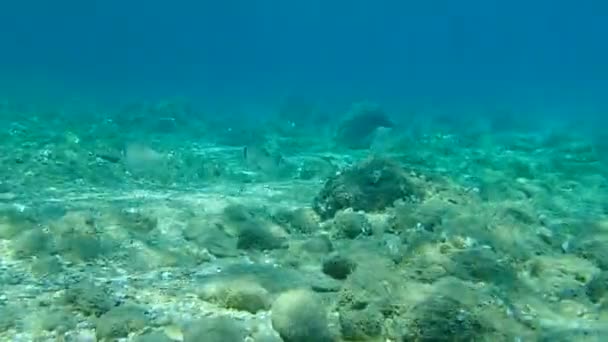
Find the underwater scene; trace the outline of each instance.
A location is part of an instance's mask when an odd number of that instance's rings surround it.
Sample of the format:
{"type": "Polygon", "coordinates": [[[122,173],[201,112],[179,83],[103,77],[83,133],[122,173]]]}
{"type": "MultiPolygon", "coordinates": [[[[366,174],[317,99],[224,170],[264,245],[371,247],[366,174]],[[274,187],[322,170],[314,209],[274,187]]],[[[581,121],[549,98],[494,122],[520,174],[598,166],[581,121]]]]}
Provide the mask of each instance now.
{"type": "Polygon", "coordinates": [[[273,342],[375,341],[380,342],[500,341],[523,342],[608,341],[608,44],[608,4],[601,1],[391,1],[340,0],[278,1],[27,1],[0,3],[0,341],[273,342]]]}

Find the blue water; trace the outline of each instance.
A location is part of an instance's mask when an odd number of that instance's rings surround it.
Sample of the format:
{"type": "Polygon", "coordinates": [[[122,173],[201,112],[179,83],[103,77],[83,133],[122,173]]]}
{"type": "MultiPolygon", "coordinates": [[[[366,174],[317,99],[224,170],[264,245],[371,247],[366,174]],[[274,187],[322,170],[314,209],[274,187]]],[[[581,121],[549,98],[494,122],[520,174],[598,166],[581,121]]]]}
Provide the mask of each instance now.
{"type": "Polygon", "coordinates": [[[26,0],[0,4],[0,67],[2,91],[11,96],[59,98],[65,96],[109,101],[176,96],[187,96],[209,106],[263,108],[288,95],[295,94],[337,103],[368,99],[390,105],[450,107],[456,105],[497,104],[570,115],[573,110],[598,114],[606,106],[608,75],[608,23],[608,4],[599,0],[469,1],[367,1],[361,0],[339,1],[243,1],[56,1],[52,2],[26,0]]]}

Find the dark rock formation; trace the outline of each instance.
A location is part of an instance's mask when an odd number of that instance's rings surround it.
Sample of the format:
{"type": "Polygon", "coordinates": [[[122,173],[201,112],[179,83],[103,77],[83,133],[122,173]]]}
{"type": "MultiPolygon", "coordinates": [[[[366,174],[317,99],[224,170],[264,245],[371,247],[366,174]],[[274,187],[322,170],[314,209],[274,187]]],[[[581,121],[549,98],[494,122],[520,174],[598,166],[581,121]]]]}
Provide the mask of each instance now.
{"type": "Polygon", "coordinates": [[[422,192],[415,179],[408,174],[398,165],[388,160],[380,158],[372,158],[356,165],[327,180],[323,188],[313,203],[314,210],[324,219],[332,218],[339,210],[350,208],[356,211],[362,210],[368,212],[380,211],[393,205],[396,200],[414,200],[422,196],[422,192]]]}

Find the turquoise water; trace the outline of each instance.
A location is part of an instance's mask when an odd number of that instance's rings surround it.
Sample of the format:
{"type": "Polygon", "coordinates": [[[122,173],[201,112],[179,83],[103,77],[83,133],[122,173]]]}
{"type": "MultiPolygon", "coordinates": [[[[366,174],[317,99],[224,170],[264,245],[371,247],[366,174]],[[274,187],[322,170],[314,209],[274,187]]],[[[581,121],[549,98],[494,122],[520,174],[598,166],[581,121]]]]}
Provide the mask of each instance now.
{"type": "Polygon", "coordinates": [[[460,1],[312,1],[108,2],[59,1],[46,3],[27,1],[0,6],[0,341],[603,341],[608,329],[608,178],[608,148],[605,129],[608,99],[607,5],[599,1],[460,1]]]}

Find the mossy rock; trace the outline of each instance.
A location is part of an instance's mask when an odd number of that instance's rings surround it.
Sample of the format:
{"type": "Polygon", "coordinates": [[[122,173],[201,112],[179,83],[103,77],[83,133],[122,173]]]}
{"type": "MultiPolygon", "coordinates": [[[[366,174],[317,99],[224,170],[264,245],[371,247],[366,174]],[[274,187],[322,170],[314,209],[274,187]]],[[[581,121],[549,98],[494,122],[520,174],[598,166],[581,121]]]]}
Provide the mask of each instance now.
{"type": "Polygon", "coordinates": [[[226,308],[253,313],[260,311],[269,309],[270,305],[270,295],[264,288],[255,282],[250,281],[243,279],[222,279],[206,284],[199,293],[199,297],[204,300],[217,304],[226,308]]]}
{"type": "Polygon", "coordinates": [[[434,232],[442,228],[444,218],[454,212],[454,204],[440,200],[433,199],[420,204],[406,203],[400,203],[395,206],[390,222],[390,227],[392,231],[401,233],[409,229],[419,227],[430,232],[434,232]]]}
{"type": "Polygon", "coordinates": [[[372,226],[365,214],[357,213],[348,210],[339,212],[334,216],[332,227],[336,236],[342,238],[355,239],[361,236],[368,236],[372,234],[372,226]]]}
{"type": "Polygon", "coordinates": [[[19,212],[12,210],[0,212],[0,239],[13,239],[25,232],[37,227],[38,222],[32,217],[24,213],[19,212]]]}
{"type": "Polygon", "coordinates": [[[99,237],[83,234],[75,234],[70,236],[65,236],[57,240],[57,252],[65,257],[69,260],[75,262],[88,262],[96,259],[106,254],[109,249],[99,237]]]}
{"type": "Polygon", "coordinates": [[[274,214],[273,217],[276,222],[287,228],[290,233],[310,234],[320,230],[320,221],[318,215],[310,208],[298,208],[293,210],[281,210],[274,214]]]}
{"type": "Polygon", "coordinates": [[[331,160],[323,158],[313,157],[315,158],[306,158],[301,161],[297,170],[297,178],[303,180],[311,180],[315,179],[328,177],[333,174],[337,171],[337,166],[333,164],[331,160]]]}
{"type": "Polygon", "coordinates": [[[145,236],[157,228],[158,224],[158,218],[142,210],[137,209],[131,210],[121,210],[118,214],[118,221],[121,226],[134,235],[141,235],[145,236]]]}
{"type": "Polygon", "coordinates": [[[515,270],[505,257],[499,255],[488,248],[476,248],[457,252],[450,257],[450,262],[445,267],[449,273],[461,279],[465,280],[481,282],[493,283],[500,287],[511,288],[516,281],[517,277],[515,270]]]}
{"type": "Polygon", "coordinates": [[[223,210],[222,215],[225,221],[229,223],[237,223],[253,221],[262,218],[264,218],[266,213],[260,208],[253,208],[240,204],[231,204],[226,206],[223,210]]]}
{"type": "Polygon", "coordinates": [[[412,313],[413,316],[408,327],[408,332],[405,340],[412,341],[460,341],[465,342],[483,340],[483,336],[487,333],[486,327],[475,314],[464,305],[453,299],[441,296],[434,296],[414,306],[412,313]]]}
{"type": "Polygon", "coordinates": [[[207,249],[211,254],[217,257],[234,257],[239,255],[239,252],[236,247],[237,245],[237,241],[236,237],[230,235],[225,231],[216,225],[209,224],[207,220],[193,218],[188,223],[182,234],[185,240],[195,243],[198,247],[207,249]]]}
{"type": "Polygon", "coordinates": [[[38,313],[35,318],[36,322],[36,326],[38,330],[43,331],[55,331],[60,332],[70,330],[76,326],[76,320],[74,315],[65,310],[61,309],[48,309],[38,313]]]}
{"type": "Polygon", "coordinates": [[[59,219],[51,222],[49,230],[53,238],[54,248],[54,252],[73,262],[86,262],[91,261],[105,254],[109,249],[109,245],[103,241],[98,233],[96,223],[94,218],[89,212],[83,211],[69,212],[59,219]]]}
{"type": "Polygon", "coordinates": [[[247,334],[245,328],[239,322],[227,317],[216,317],[212,318],[204,318],[192,323],[185,329],[183,341],[186,342],[199,342],[203,341],[208,342],[242,342],[247,334]]]}
{"type": "Polygon", "coordinates": [[[296,166],[283,157],[277,146],[269,146],[272,144],[266,143],[264,144],[248,144],[243,150],[243,161],[245,162],[245,166],[257,175],[256,179],[265,180],[282,179],[292,177],[297,169],[296,166]]]}
{"type": "Polygon", "coordinates": [[[272,306],[272,314],[271,319],[274,330],[278,332],[284,342],[307,342],[311,341],[326,342],[331,342],[333,339],[328,329],[328,323],[326,315],[326,310],[317,295],[307,290],[291,290],[281,294],[275,301],[272,306]]]}
{"type": "Polygon", "coordinates": [[[368,341],[379,337],[383,332],[384,317],[380,311],[370,307],[360,310],[341,310],[339,319],[342,336],[345,340],[354,341],[368,341]]]}
{"type": "Polygon", "coordinates": [[[348,258],[338,254],[334,254],[329,257],[323,262],[322,269],[323,273],[324,273],[335,279],[342,280],[346,279],[352,272],[356,269],[357,265],[355,262],[348,258]]]}
{"type": "Polygon", "coordinates": [[[128,336],[131,332],[136,332],[145,328],[148,322],[148,320],[143,309],[133,305],[122,305],[114,308],[99,317],[96,322],[96,335],[98,339],[104,339],[109,340],[128,336]]]}
{"type": "Polygon", "coordinates": [[[594,303],[605,301],[608,295],[608,272],[603,271],[596,275],[587,283],[585,287],[585,291],[589,299],[594,303]]]}
{"type": "Polygon", "coordinates": [[[142,248],[131,248],[128,253],[120,258],[120,262],[124,264],[128,269],[139,271],[151,271],[159,268],[172,267],[193,267],[203,262],[208,261],[208,254],[204,253],[200,253],[196,249],[186,248],[178,248],[177,246],[161,245],[156,246],[145,246],[142,248]]]}
{"type": "Polygon", "coordinates": [[[71,235],[75,233],[94,235],[96,232],[96,223],[92,214],[86,211],[72,211],[68,212],[60,218],[51,222],[49,229],[52,235],[60,237],[66,235],[71,235]]]}
{"type": "Polygon", "coordinates": [[[608,271],[608,240],[602,239],[603,240],[595,239],[592,235],[591,237],[587,237],[575,243],[572,249],[572,252],[584,259],[588,260],[595,263],[602,271],[608,271]]]}
{"type": "Polygon", "coordinates": [[[330,238],[325,234],[312,237],[303,242],[300,247],[301,250],[309,253],[318,254],[326,254],[334,251],[334,246],[330,238]]]}
{"type": "Polygon", "coordinates": [[[35,256],[41,257],[51,254],[53,250],[53,242],[51,236],[43,231],[40,227],[35,229],[29,230],[20,235],[13,243],[12,246],[14,256],[18,258],[27,258],[35,256]]]}
{"type": "Polygon", "coordinates": [[[263,225],[257,224],[254,222],[250,222],[240,225],[237,240],[237,249],[256,250],[272,250],[286,247],[286,239],[276,234],[267,227],[263,225]]]}
{"type": "Polygon", "coordinates": [[[411,201],[417,201],[424,195],[420,183],[397,164],[387,159],[374,157],[357,164],[328,179],[319,193],[314,200],[313,205],[314,210],[324,219],[332,218],[338,211],[351,208],[355,211],[377,212],[393,206],[394,202],[398,200],[411,201]]]}
{"type": "Polygon", "coordinates": [[[63,271],[63,266],[58,258],[55,256],[48,255],[50,256],[45,256],[32,261],[31,266],[30,264],[32,274],[38,277],[43,277],[47,276],[56,275],[63,271]]]}
{"type": "Polygon", "coordinates": [[[111,292],[108,288],[87,281],[83,281],[65,290],[63,301],[67,304],[71,306],[74,310],[78,311],[87,316],[94,316],[98,317],[104,314],[113,308],[116,304],[116,303],[111,292]]]}
{"type": "Polygon", "coordinates": [[[355,103],[351,108],[345,120],[341,122],[336,132],[335,141],[339,146],[351,149],[366,149],[370,147],[373,140],[373,134],[377,128],[382,127],[391,128],[394,124],[381,107],[375,104],[363,102],[365,103],[355,103]]]}

